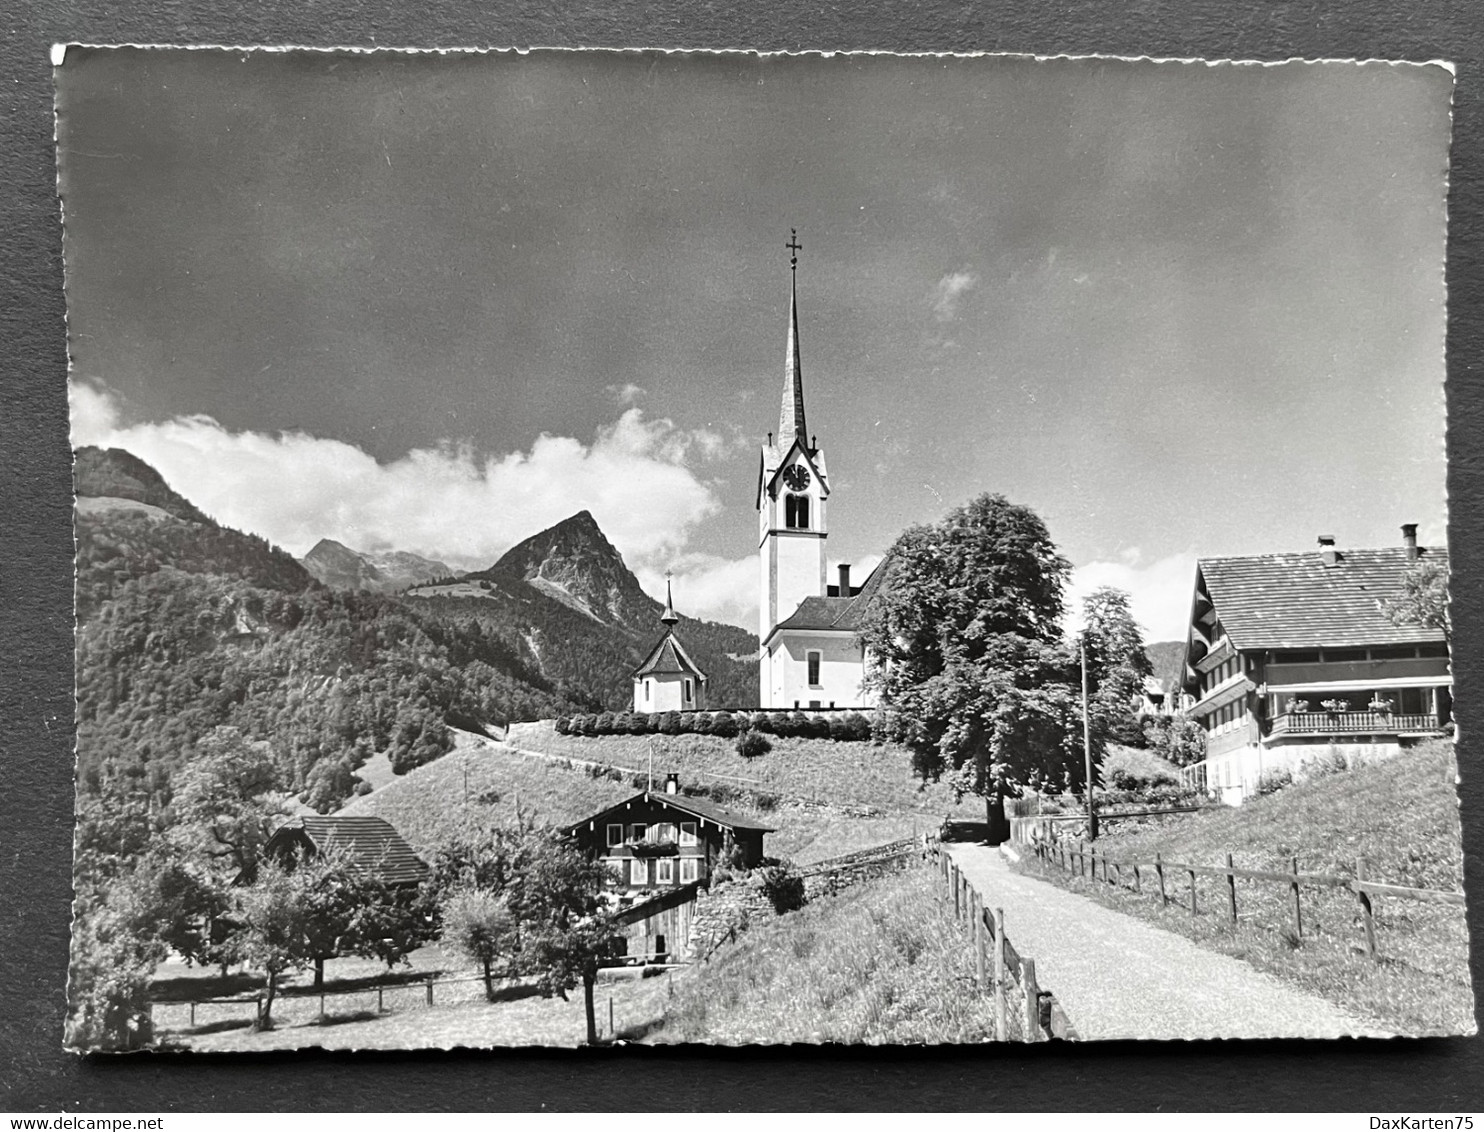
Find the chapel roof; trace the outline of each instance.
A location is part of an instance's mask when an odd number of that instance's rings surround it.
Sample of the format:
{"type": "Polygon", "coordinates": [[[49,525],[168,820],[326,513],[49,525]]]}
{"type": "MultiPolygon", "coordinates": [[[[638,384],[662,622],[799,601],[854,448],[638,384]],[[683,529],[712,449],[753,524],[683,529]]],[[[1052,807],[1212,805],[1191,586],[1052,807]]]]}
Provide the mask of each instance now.
{"type": "Polygon", "coordinates": [[[634,679],[655,675],[692,675],[704,683],[708,678],[687,654],[677,637],[671,632],[667,632],[655,646],[633,674],[634,679]]]}

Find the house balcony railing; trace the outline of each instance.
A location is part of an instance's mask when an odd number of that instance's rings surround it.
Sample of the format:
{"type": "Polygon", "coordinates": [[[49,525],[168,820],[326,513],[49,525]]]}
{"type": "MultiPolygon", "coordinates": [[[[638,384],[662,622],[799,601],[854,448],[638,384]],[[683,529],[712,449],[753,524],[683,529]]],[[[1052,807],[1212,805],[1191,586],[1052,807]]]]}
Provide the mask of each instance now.
{"type": "Polygon", "coordinates": [[[1374,733],[1389,734],[1440,731],[1438,715],[1429,713],[1411,714],[1365,711],[1342,711],[1334,712],[1322,711],[1289,712],[1273,718],[1270,734],[1347,734],[1374,733]]]}

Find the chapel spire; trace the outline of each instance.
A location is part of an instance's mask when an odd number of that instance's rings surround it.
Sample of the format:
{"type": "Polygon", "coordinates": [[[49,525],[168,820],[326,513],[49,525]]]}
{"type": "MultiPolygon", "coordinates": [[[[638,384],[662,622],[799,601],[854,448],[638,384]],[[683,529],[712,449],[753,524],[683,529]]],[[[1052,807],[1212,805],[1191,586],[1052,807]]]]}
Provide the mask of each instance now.
{"type": "Polygon", "coordinates": [[[660,619],[667,627],[671,627],[678,622],[679,618],[673,608],[671,592],[670,572],[666,573],[667,596],[665,607],[660,619]]]}
{"type": "Polygon", "coordinates": [[[781,450],[786,450],[793,439],[797,439],[807,449],[809,445],[805,416],[801,359],[799,341],[796,285],[797,253],[802,246],[797,240],[797,229],[791,229],[791,241],[785,246],[790,250],[791,288],[785,383],[783,394],[777,442],[781,450]]]}

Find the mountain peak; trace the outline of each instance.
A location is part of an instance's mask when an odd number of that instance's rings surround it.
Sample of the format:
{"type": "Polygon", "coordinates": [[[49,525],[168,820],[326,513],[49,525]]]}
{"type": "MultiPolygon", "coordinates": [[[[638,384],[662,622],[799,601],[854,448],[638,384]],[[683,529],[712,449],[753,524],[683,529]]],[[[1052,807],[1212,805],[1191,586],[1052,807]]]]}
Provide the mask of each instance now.
{"type": "Polygon", "coordinates": [[[73,473],[75,494],[80,497],[108,497],[124,499],[153,506],[187,522],[213,524],[211,520],[188,500],[173,490],[157,470],[145,461],[124,449],[85,446],[75,450],[73,473]]]}
{"type": "Polygon", "coordinates": [[[497,573],[520,578],[558,600],[600,621],[633,629],[652,627],[659,612],[660,604],[646,594],[589,511],[584,509],[512,547],[485,575],[497,573]]]}

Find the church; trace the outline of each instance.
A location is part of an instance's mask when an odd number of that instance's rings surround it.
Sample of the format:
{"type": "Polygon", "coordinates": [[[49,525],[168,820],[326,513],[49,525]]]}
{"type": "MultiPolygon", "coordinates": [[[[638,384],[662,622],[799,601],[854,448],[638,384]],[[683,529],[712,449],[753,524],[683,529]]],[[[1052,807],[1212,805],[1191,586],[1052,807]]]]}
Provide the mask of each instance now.
{"type": "Polygon", "coordinates": [[[849,565],[840,564],[836,581],[829,580],[827,563],[828,507],[831,490],[824,452],[807,430],[797,304],[797,252],[801,245],[791,239],[791,286],[784,385],[778,431],[762,446],[756,495],[759,518],[759,571],[760,705],[776,709],[869,708],[875,705],[875,694],[864,685],[871,658],[857,636],[868,604],[880,592],[890,571],[889,555],[859,586],[852,583],[849,565]]]}

